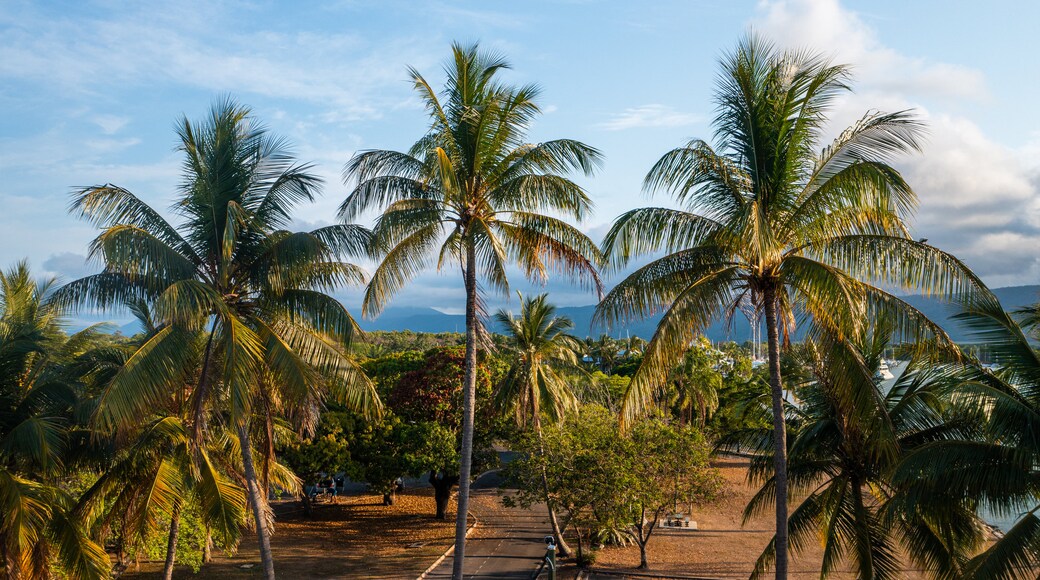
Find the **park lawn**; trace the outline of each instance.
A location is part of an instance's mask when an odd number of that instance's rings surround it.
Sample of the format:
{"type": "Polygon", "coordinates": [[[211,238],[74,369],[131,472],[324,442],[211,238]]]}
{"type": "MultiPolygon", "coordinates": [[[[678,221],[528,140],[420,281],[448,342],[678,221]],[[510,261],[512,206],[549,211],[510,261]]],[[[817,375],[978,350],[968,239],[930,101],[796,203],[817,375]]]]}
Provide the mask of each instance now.
{"type": "MultiPolygon", "coordinates": [[[[383,506],[381,495],[356,495],[340,498],[336,505],[319,505],[310,518],[298,511],[278,517],[272,542],[276,571],[279,577],[296,579],[349,578],[367,579],[416,577],[453,544],[455,512],[450,508],[447,521],[434,520],[435,507],[431,488],[415,488],[398,494],[395,506],[383,506]],[[417,547],[407,547],[416,543],[423,544],[417,547]]],[[[250,579],[263,577],[254,535],[248,534],[241,540],[239,552],[233,558],[219,553],[194,576],[188,567],[177,567],[176,578],[207,578],[250,579]]],[[[122,578],[143,580],[161,577],[162,562],[142,562],[140,572],[128,571],[122,578]]],[[[289,501],[276,506],[276,514],[293,507],[289,501]]]]}

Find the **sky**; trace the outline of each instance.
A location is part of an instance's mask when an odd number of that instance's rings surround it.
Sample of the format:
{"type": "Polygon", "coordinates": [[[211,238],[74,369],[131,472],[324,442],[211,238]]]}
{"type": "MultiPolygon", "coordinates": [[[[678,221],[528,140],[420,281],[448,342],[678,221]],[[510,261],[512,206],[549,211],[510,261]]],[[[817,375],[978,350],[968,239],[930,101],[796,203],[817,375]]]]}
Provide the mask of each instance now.
{"type": "MultiPolygon", "coordinates": [[[[312,2],[193,1],[153,3],[103,1],[44,2],[0,1],[0,268],[27,257],[36,272],[70,280],[99,269],[85,260],[89,242],[98,232],[66,211],[73,188],[110,182],[125,187],[168,216],[181,174],[173,125],[182,118],[199,119],[225,94],[246,105],[272,132],[289,139],[299,160],[313,163],[326,184],[321,199],[296,210],[299,230],[335,222],[335,209],[350,190],[340,177],[343,166],[359,149],[407,149],[428,127],[424,111],[408,83],[406,66],[413,66],[438,85],[453,40],[504,52],[512,64],[507,81],[540,84],[543,115],[531,126],[531,141],[573,137],[601,149],[607,161],[595,177],[579,179],[596,203],[596,213],[580,226],[598,241],[618,214],[652,202],[640,187],[647,170],[663,153],[693,138],[711,139],[712,96],[719,59],[751,29],[785,47],[812,49],[852,66],[854,92],[840,99],[831,114],[830,139],[870,110],[912,110],[929,126],[925,151],[896,161],[920,199],[912,233],[963,259],[992,287],[1040,283],[1040,84],[1039,2],[906,0],[619,1],[427,2],[349,0],[312,2]]],[[[393,306],[426,306],[457,313],[464,302],[458,271],[425,274],[394,299],[393,306]]],[[[553,300],[565,306],[595,303],[595,295],[562,282],[549,281],[553,300]]],[[[350,309],[361,304],[359,288],[338,294],[350,309]]],[[[516,288],[526,293],[540,291],[513,275],[516,288]]]]}

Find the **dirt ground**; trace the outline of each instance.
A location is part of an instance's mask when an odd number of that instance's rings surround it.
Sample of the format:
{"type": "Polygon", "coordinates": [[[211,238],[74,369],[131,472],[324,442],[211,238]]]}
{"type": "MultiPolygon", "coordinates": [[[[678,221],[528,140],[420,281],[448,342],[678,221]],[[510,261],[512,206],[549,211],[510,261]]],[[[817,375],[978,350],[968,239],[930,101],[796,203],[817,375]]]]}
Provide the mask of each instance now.
{"type": "MultiPolygon", "coordinates": [[[[338,504],[318,506],[310,519],[299,512],[278,518],[272,544],[276,570],[280,578],[305,579],[347,578],[368,579],[416,578],[453,543],[455,512],[451,508],[446,521],[434,520],[435,507],[431,489],[415,488],[398,495],[394,506],[382,506],[381,496],[365,495],[340,498],[338,504]]],[[[231,558],[220,553],[195,576],[188,567],[178,567],[174,577],[190,578],[253,579],[262,576],[255,536],[247,535],[242,539],[238,553],[231,558]]],[[[161,577],[161,562],[143,562],[140,572],[123,574],[122,578],[141,580],[161,577]]],[[[285,504],[275,507],[279,512],[291,507],[285,504]]]]}
{"type": "MultiPolygon", "coordinates": [[[[638,547],[605,548],[600,551],[593,569],[616,572],[624,571],[719,578],[747,578],[753,569],[755,562],[772,536],[775,516],[771,508],[745,525],[741,525],[743,509],[756,490],[746,484],[747,461],[734,458],[715,462],[726,481],[726,492],[721,500],[692,514],[690,518],[698,522],[699,531],[679,531],[661,528],[655,531],[648,545],[649,571],[638,571],[639,557],[638,547]]],[[[823,546],[815,546],[806,553],[790,554],[789,577],[799,579],[818,578],[823,546]]],[[[904,578],[912,579],[925,577],[911,570],[906,570],[904,578]]],[[[833,578],[853,578],[851,573],[834,573],[833,578]]]]}

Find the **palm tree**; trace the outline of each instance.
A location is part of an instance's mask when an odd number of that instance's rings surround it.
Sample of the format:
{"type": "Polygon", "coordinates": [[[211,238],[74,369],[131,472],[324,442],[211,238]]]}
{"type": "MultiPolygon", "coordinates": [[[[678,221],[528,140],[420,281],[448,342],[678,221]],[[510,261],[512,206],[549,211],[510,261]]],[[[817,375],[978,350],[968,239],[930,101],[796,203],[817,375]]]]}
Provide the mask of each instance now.
{"type": "MultiPolygon", "coordinates": [[[[569,384],[569,377],[563,376],[562,372],[583,373],[577,353],[581,345],[579,339],[567,333],[575,326],[569,318],[556,315],[556,307],[548,302],[546,293],[523,300],[519,318],[501,309],[494,317],[507,338],[511,362],[508,372],[499,384],[495,396],[496,407],[503,409],[512,408],[520,427],[531,426],[540,442],[542,437],[541,423],[543,412],[552,421],[561,422],[567,414],[578,410],[578,401],[569,384]]],[[[561,555],[568,556],[571,551],[563,536],[548,489],[548,482],[543,473],[543,487],[552,530],[557,539],[561,555]]]]}
{"type": "Polygon", "coordinates": [[[161,518],[169,516],[167,551],[163,575],[165,580],[172,578],[176,557],[180,515],[189,502],[198,505],[205,525],[226,545],[232,545],[238,537],[246,506],[245,491],[220,469],[220,464],[214,457],[214,445],[195,446],[186,422],[175,416],[159,416],[143,425],[131,445],[123,451],[81,499],[78,514],[92,527],[103,523],[107,528],[115,518],[119,520],[124,542],[137,545],[162,527],[161,518]]]}
{"type": "MultiPolygon", "coordinates": [[[[233,480],[240,478],[239,473],[228,473],[227,467],[236,463],[221,443],[231,436],[227,430],[208,429],[201,445],[195,445],[188,424],[189,407],[185,397],[175,397],[168,408],[160,409],[139,427],[110,439],[109,444],[117,450],[115,456],[102,463],[102,475],[80,498],[75,512],[88,529],[110,530],[115,519],[121,524],[120,555],[126,546],[138,546],[162,527],[162,517],[169,516],[167,550],[163,576],[165,580],[172,578],[176,560],[180,515],[190,503],[198,507],[204,524],[226,547],[237,541],[246,506],[245,490],[233,480]]],[[[127,305],[146,331],[133,343],[90,352],[82,369],[95,390],[102,393],[130,357],[165,326],[152,317],[150,308],[146,302],[140,301],[127,305]]],[[[181,370],[182,392],[188,393],[197,380],[206,341],[205,332],[199,332],[191,342],[192,363],[181,370]]],[[[212,418],[215,425],[221,425],[220,416],[212,418]]]]}
{"type": "Polygon", "coordinates": [[[183,221],[176,227],[132,193],[114,185],[91,186],[76,192],[70,209],[103,229],[91,246],[91,255],[104,262],[105,271],[70,283],[59,292],[61,302],[105,308],[143,299],[154,305],[155,317],[165,325],[130,357],[104,390],[95,419],[99,430],[124,430],[182,399],[189,408],[187,423],[195,449],[202,448],[213,411],[222,409],[237,436],[248,501],[254,517],[265,575],[274,578],[266,494],[273,453],[265,452],[258,476],[252,436],[258,437],[260,449],[273,449],[273,418],[282,413],[304,431],[313,428],[322,402],[328,395],[363,412],[378,412],[379,402],[372,385],[348,354],[348,344],[360,331],[351,315],[326,292],[344,284],[363,282],[362,271],[342,259],[362,253],[370,240],[365,229],[344,223],[297,234],[287,230],[293,205],[312,200],[321,181],[310,173],[310,166],[295,163],[284,141],[270,136],[249,114],[249,110],[226,99],[216,104],[207,120],[194,124],[183,118],[178,131],[184,159],[183,179],[173,208],[183,221]],[[193,364],[192,340],[201,332],[206,337],[196,383],[185,390],[182,373],[193,364]]]}
{"type": "Polygon", "coordinates": [[[1040,329],[1037,325],[1038,306],[1024,309],[1015,316],[1005,312],[996,297],[989,295],[964,306],[958,317],[974,334],[971,341],[981,344],[995,365],[988,368],[976,362],[949,368],[947,382],[953,396],[963,401],[964,405],[984,413],[987,420],[979,436],[932,443],[922,447],[907,457],[899,467],[895,482],[913,489],[913,500],[923,500],[942,492],[976,503],[989,514],[1013,523],[1000,538],[968,563],[962,577],[974,580],[993,579],[1035,578],[1040,562],[1040,497],[1037,484],[1040,479],[1040,356],[1034,348],[1040,329]]]}
{"type": "Polygon", "coordinates": [[[597,322],[643,318],[663,309],[664,315],[629,386],[622,413],[628,421],[646,407],[695,336],[712,321],[733,313],[747,296],[766,319],[775,444],[777,578],[787,578],[787,508],[786,443],[779,347],[788,340],[798,316],[804,316],[812,332],[822,327],[843,336],[866,323],[867,309],[899,311],[897,328],[907,334],[927,329],[942,334],[918,313],[883,288],[901,287],[943,296],[970,291],[977,281],[957,259],[909,236],[904,221],[917,203],[914,192],[888,160],[919,148],[921,124],[908,113],[869,113],[820,151],[819,146],[829,104],[847,89],[848,69],[805,52],[781,52],[761,39],[750,35],[723,61],[716,91],[715,147],[697,139],[664,155],[649,172],[644,183],[646,190],[668,189],[682,208],[651,207],[632,210],[617,218],[602,245],[615,269],[637,256],[661,250],[665,255],[632,273],[606,296],[597,309],[597,322]]]}
{"type": "Polygon", "coordinates": [[[480,321],[481,301],[478,278],[491,289],[508,296],[507,264],[516,264],[527,277],[544,282],[552,269],[601,288],[596,268],[600,258],[598,247],[579,230],[547,212],[562,214],[580,220],[589,215],[593,205],[583,188],[563,175],[572,169],[590,175],[602,158],[597,150],[574,140],[561,139],[534,144],[525,141],[527,127],[538,113],[536,85],[513,87],[499,82],[495,76],[509,65],[501,56],[470,46],[452,45],[453,58],[446,65],[447,81],[439,95],[417,70],[409,69],[414,87],[427,108],[431,123],[428,132],[407,152],[374,150],[357,153],[345,166],[345,178],[357,184],[340,207],[340,217],[350,221],[368,210],[382,211],[375,226],[373,247],[382,260],[364,293],[364,314],[374,317],[407,282],[434,262],[439,266],[458,265],[464,278],[466,302],[466,363],[457,522],[453,578],[461,580],[471,468],[477,347],[484,333],[480,321]]]}
{"type": "Polygon", "coordinates": [[[632,335],[621,341],[624,353],[624,358],[627,360],[632,360],[643,355],[643,352],[647,344],[645,340],[638,336],[632,335]]]}
{"type": "Polygon", "coordinates": [[[7,272],[0,272],[0,566],[5,578],[20,579],[50,578],[52,563],[75,578],[109,578],[110,561],[102,546],[91,541],[72,512],[73,500],[59,485],[68,446],[68,430],[78,395],[75,387],[58,363],[63,354],[70,354],[94,329],[67,338],[61,330],[64,311],[46,300],[55,284],[54,280],[38,282],[33,279],[26,263],[22,262],[7,272]]]}
{"type": "MultiPolygon", "coordinates": [[[[796,387],[801,405],[787,408],[793,436],[788,441],[789,475],[793,491],[803,498],[790,516],[791,545],[796,551],[822,540],[824,549],[820,578],[830,575],[845,560],[860,578],[879,579],[904,577],[900,548],[916,564],[938,578],[961,577],[966,561],[983,539],[972,501],[941,492],[912,500],[891,480],[898,462],[909,453],[935,442],[957,440],[972,436],[979,426],[978,415],[946,396],[943,370],[924,358],[912,361],[889,390],[875,377],[892,332],[882,321],[869,335],[846,340],[826,336],[807,342],[799,351],[799,363],[805,367],[807,380],[796,387]],[[870,394],[859,400],[845,395],[852,390],[870,394]]],[[[765,509],[775,491],[772,432],[754,429],[734,434],[720,446],[724,449],[754,453],[749,477],[763,485],[745,510],[745,521],[765,509]]],[[[766,574],[775,554],[772,542],[758,559],[752,579],[766,574]]]]}
{"type": "Polygon", "coordinates": [[[721,361],[712,354],[714,350],[706,338],[702,337],[683,354],[680,364],[668,376],[675,388],[675,403],[680,413],[680,421],[685,424],[692,423],[696,411],[697,425],[703,428],[712,414],[718,409],[719,403],[718,391],[723,387],[723,376],[716,367],[721,361]]]}
{"type": "Polygon", "coordinates": [[[602,334],[593,344],[593,352],[600,370],[606,374],[611,374],[617,364],[621,351],[623,347],[617,341],[607,334],[602,334]]]}

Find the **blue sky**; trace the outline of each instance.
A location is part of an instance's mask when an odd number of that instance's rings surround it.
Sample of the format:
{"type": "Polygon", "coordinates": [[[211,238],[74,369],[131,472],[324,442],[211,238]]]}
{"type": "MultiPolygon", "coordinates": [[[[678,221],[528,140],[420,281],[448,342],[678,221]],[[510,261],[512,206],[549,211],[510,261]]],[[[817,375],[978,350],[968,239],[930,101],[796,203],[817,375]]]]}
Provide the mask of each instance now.
{"type": "MultiPolygon", "coordinates": [[[[424,2],[344,0],[337,2],[48,2],[0,1],[0,266],[28,257],[35,268],[71,279],[92,270],[82,261],[95,230],[65,213],[71,187],[109,182],[127,187],[164,212],[171,202],[180,173],[173,126],[179,117],[200,118],[219,95],[228,94],[250,106],[272,131],[290,139],[300,160],[314,162],[327,183],[323,199],[298,211],[300,228],[329,223],[347,190],[338,177],[342,166],[358,148],[405,148],[421,135],[427,122],[406,81],[406,64],[437,80],[452,40],[475,41],[506,53],[513,64],[510,80],[542,84],[544,115],[532,126],[531,139],[576,138],[604,150],[607,165],[596,177],[582,181],[597,202],[597,213],[581,226],[597,239],[618,213],[648,202],[639,190],[642,177],[659,155],[693,137],[710,138],[711,96],[718,57],[751,27],[783,45],[809,47],[854,65],[856,92],[841,100],[832,117],[835,135],[869,109],[916,109],[931,129],[925,153],[898,162],[921,199],[914,233],[959,255],[994,286],[1040,283],[1040,72],[1036,31],[1040,2],[769,0],[759,2],[647,1],[424,2]]],[[[452,312],[462,304],[457,273],[423,275],[395,304],[435,306],[452,312]]],[[[557,302],[573,305],[593,303],[593,295],[564,285],[549,284],[557,302]]],[[[358,302],[358,291],[341,295],[351,308],[358,302]]]]}

